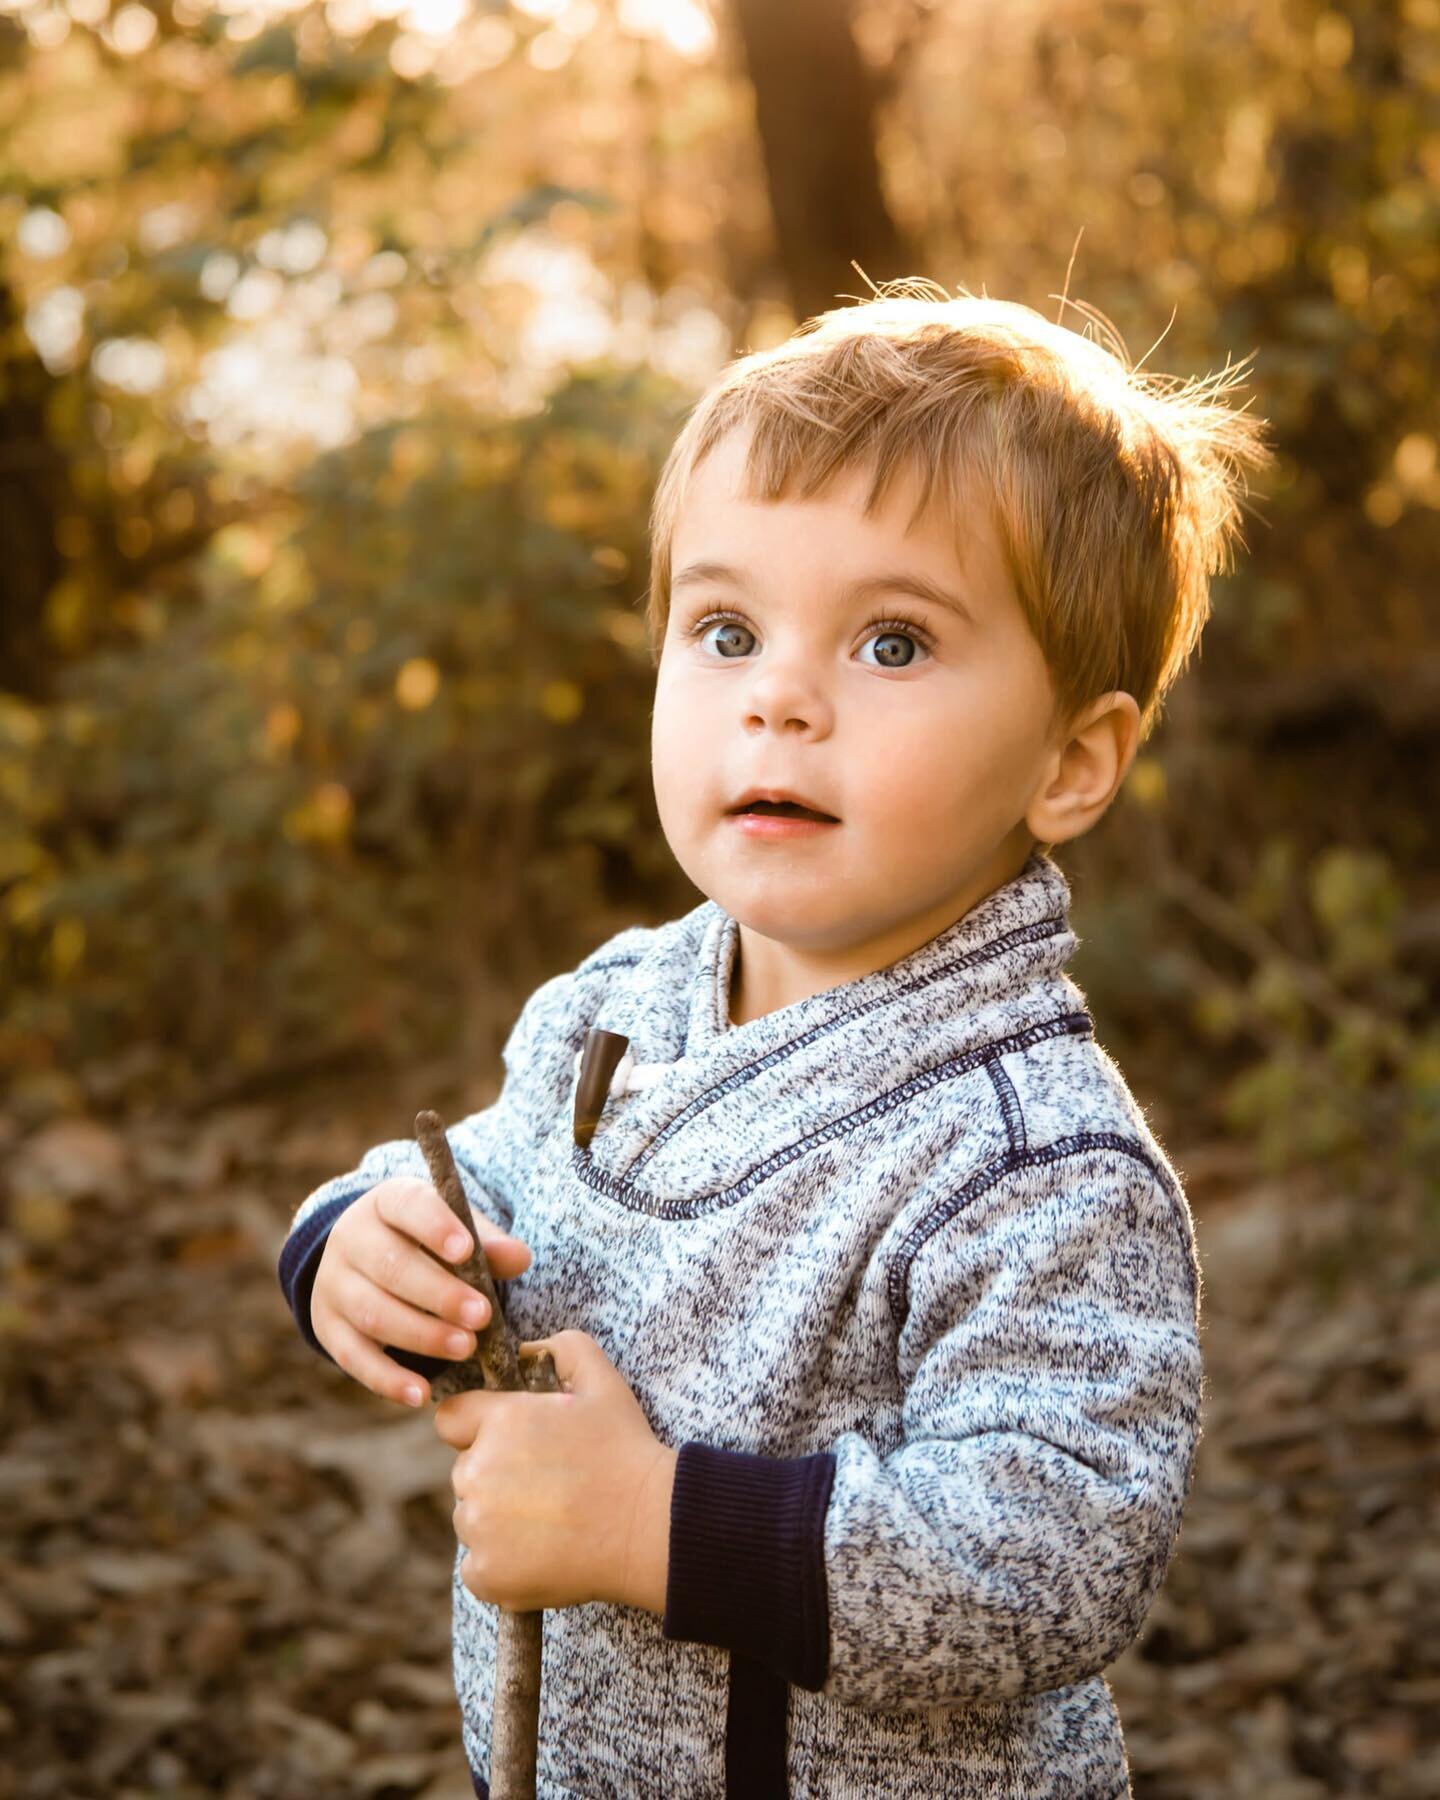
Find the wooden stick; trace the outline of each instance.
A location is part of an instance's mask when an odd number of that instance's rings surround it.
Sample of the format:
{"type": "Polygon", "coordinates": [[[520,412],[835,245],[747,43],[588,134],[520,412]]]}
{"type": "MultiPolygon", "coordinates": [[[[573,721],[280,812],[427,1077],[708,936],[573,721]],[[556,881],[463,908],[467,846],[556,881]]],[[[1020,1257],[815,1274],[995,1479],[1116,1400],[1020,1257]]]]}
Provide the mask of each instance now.
{"type": "MultiPolygon", "coordinates": [[[[477,1336],[476,1353],[442,1371],[430,1382],[434,1398],[481,1387],[509,1391],[558,1392],[559,1384],[550,1353],[541,1350],[522,1359],[503,1314],[488,1263],[439,1115],[429,1109],[416,1113],[416,1135],[425,1157],[432,1183],[475,1243],[473,1254],[454,1271],[482,1293],[490,1305],[490,1319],[477,1336]]],[[[543,1621],[542,1610],[516,1612],[499,1608],[489,1781],[492,1800],[535,1800],[543,1621]]]]}

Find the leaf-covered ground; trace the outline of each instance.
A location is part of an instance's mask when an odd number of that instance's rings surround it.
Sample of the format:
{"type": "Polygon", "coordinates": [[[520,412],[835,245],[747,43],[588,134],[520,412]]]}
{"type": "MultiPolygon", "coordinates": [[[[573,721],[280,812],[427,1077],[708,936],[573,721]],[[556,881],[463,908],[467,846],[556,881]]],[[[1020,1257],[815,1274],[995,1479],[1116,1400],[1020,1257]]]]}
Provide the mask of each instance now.
{"type": "MultiPolygon", "coordinates": [[[[365,1393],[302,1346],[280,1296],[274,1260],[302,1194],[431,1104],[452,1118],[486,1100],[421,1075],[360,1090],[315,1089],[187,1117],[0,1119],[5,1211],[0,1241],[0,1350],[6,1430],[0,1472],[0,1800],[124,1800],[219,1795],[228,1800],[470,1800],[449,1667],[450,1455],[428,1424],[365,1393]]],[[[1207,1425],[1180,1548],[1139,1641],[1110,1672],[1126,1731],[1138,1800],[1315,1800],[1324,1795],[1415,1797],[1440,1792],[1440,1454],[1440,1292],[1433,1243],[1399,1205],[1361,1207],[1308,1178],[1263,1183],[1229,1151],[1175,1148],[1198,1222],[1206,1280],[1207,1425]]]]}

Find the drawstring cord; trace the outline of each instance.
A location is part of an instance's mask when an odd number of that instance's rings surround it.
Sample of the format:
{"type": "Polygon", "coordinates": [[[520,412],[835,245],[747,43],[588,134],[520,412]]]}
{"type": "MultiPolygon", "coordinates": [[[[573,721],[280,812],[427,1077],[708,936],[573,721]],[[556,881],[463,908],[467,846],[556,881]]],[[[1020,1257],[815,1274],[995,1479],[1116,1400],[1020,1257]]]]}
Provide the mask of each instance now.
{"type": "MultiPolygon", "coordinates": [[[[621,1098],[652,1085],[672,1065],[661,1063],[638,1063],[628,1047],[615,1069],[608,1090],[611,1097],[621,1098]]],[[[575,1053],[574,1066],[578,1080],[584,1057],[584,1050],[575,1053]]]]}

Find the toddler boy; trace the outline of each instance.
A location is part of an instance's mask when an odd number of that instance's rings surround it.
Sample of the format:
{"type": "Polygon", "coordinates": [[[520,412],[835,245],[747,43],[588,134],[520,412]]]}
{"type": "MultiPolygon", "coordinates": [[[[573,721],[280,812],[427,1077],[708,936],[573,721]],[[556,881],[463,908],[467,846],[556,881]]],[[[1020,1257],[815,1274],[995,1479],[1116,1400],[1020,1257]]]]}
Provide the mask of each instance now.
{"type": "MultiPolygon", "coordinates": [[[[545,1607],[539,1796],[941,1796],[1114,1800],[1130,1791],[1120,1722],[1102,1671],[1134,1640],[1173,1554],[1199,1433],[1198,1269],[1183,1189],[1064,970],[1075,948],[1066,879],[1049,853],[1101,819],[1193,647],[1237,530],[1244,468],[1268,461],[1258,421],[1223,402],[1234,381],[1167,382],[1023,306],[906,283],[812,321],[782,346],[732,362],[690,414],[660,478],[652,516],[653,774],[665,837],[706,901],[673,923],[623,931],[530,997],[507,1042],[501,1097],[447,1134],[514,1332],[554,1354],[562,1394],[458,1394],[435,1413],[455,1460],[454,1670],[476,1793],[486,1794],[498,1606],[545,1607]],[[594,1025],[628,1036],[631,1047],[588,1145],[572,1132],[577,1053],[594,1025]]],[[[409,1138],[380,1144],[302,1203],[279,1272],[306,1340],[380,1395],[423,1403],[427,1378],[473,1347],[477,1297],[443,1266],[467,1250],[409,1138]]]]}

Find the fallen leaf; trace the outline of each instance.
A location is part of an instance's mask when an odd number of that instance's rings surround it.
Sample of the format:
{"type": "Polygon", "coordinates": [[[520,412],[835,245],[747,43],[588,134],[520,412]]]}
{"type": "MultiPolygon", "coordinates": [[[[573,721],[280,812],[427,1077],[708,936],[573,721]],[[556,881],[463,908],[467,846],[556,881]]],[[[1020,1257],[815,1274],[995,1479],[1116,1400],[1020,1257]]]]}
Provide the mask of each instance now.
{"type": "Polygon", "coordinates": [[[122,1358],[155,1397],[163,1402],[175,1403],[214,1395],[220,1391],[223,1380],[222,1364],[213,1340],[202,1337],[147,1333],[127,1339],[119,1348],[122,1358]]]}
{"type": "Polygon", "coordinates": [[[82,1559],[80,1566],[86,1578],[104,1592],[121,1595],[150,1595],[185,1585],[196,1579],[196,1570],[187,1560],[159,1553],[139,1551],[94,1552],[82,1559]]]}
{"type": "Polygon", "coordinates": [[[12,1185],[21,1192],[28,1188],[54,1191],[64,1198],[75,1200],[98,1196],[129,1183],[130,1159],[125,1140],[118,1132],[94,1119],[70,1118],[54,1122],[29,1135],[12,1154],[9,1172],[12,1185]]]}

